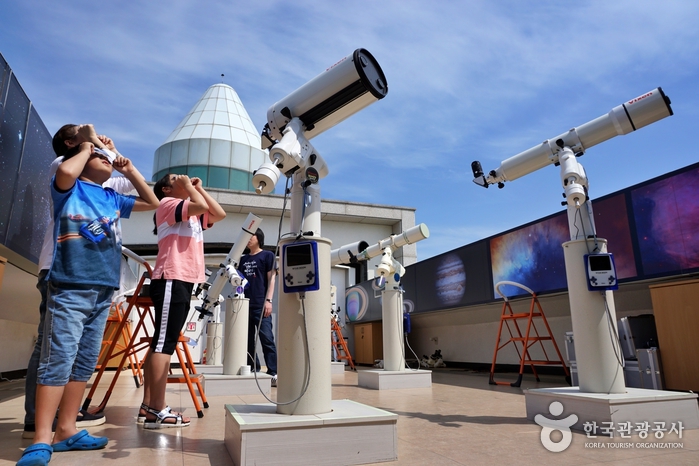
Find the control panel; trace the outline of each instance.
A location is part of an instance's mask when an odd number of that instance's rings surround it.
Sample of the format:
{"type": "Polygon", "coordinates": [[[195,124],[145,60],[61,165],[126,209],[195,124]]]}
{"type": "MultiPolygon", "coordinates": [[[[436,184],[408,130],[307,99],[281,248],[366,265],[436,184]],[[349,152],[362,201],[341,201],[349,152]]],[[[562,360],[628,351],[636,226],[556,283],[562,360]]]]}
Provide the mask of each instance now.
{"type": "Polygon", "coordinates": [[[282,246],[282,268],[283,288],[285,293],[292,293],[310,291],[318,291],[320,286],[318,275],[318,250],[317,243],[313,241],[305,241],[286,244],[282,246]]]}
{"type": "Polygon", "coordinates": [[[597,253],[595,254],[589,254],[585,255],[586,272],[588,288],[590,291],[613,290],[618,289],[618,284],[614,259],[612,253],[597,253]]]}

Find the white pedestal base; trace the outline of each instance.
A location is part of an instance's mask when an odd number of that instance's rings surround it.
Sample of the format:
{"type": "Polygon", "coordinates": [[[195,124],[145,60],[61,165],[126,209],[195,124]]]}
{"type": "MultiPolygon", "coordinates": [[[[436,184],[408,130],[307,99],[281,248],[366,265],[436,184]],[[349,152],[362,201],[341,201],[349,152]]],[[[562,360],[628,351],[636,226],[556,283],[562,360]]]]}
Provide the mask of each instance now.
{"type": "Polygon", "coordinates": [[[431,388],[431,371],[423,370],[390,371],[382,370],[369,370],[365,371],[358,371],[358,386],[360,387],[380,390],[389,389],[426,388],[431,388]]]}
{"type": "Polygon", "coordinates": [[[333,361],[331,363],[331,375],[340,374],[344,374],[345,370],[345,363],[341,361],[337,362],[333,361]]]}
{"type": "Polygon", "coordinates": [[[197,372],[203,374],[223,374],[223,365],[220,364],[218,365],[195,364],[194,366],[197,372]]]}
{"type": "Polygon", "coordinates": [[[538,413],[550,419],[564,418],[571,414],[578,415],[578,421],[570,428],[583,432],[583,424],[595,422],[598,428],[607,425],[611,422],[615,431],[621,422],[631,422],[633,427],[637,423],[648,422],[653,429],[655,422],[665,421],[666,429],[670,429],[673,423],[681,422],[684,429],[699,429],[699,406],[697,402],[697,394],[680,392],[627,388],[624,394],[581,393],[578,387],[563,387],[559,388],[530,389],[524,391],[527,417],[532,422],[538,413]],[[549,405],[555,401],[560,402],[565,409],[559,416],[553,416],[549,411],[549,405]]]}
{"type": "Polygon", "coordinates": [[[315,415],[293,415],[277,414],[274,404],[225,405],[225,426],[224,443],[236,466],[245,465],[281,464],[290,465],[350,465],[397,460],[397,415],[349,400],[332,400],[332,412],[315,415]]]}
{"type": "Polygon", "coordinates": [[[246,376],[232,375],[224,375],[220,374],[204,374],[204,389],[207,396],[247,395],[256,394],[260,394],[260,388],[265,395],[271,394],[271,378],[268,374],[258,373],[256,383],[254,373],[246,376]]]}

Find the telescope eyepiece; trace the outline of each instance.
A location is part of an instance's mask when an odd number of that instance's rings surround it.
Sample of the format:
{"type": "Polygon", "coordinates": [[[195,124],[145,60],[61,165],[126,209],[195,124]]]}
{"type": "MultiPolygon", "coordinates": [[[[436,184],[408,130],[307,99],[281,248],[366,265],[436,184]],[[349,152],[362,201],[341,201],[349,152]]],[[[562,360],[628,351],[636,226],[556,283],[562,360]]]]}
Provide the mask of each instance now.
{"type": "Polygon", "coordinates": [[[479,178],[484,175],[481,164],[479,161],[475,161],[471,163],[471,166],[473,173],[474,178],[479,178]]]}

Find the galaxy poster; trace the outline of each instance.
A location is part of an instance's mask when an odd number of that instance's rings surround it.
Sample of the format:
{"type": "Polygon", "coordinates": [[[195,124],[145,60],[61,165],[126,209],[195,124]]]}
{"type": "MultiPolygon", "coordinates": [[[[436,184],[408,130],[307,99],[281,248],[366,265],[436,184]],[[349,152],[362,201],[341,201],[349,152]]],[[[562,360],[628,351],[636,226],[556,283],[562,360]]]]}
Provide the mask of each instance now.
{"type": "Polygon", "coordinates": [[[382,309],[381,290],[376,285],[374,280],[369,280],[346,289],[345,296],[345,305],[346,317],[349,322],[370,321],[377,321],[382,320],[382,309]]]}
{"type": "Polygon", "coordinates": [[[607,239],[607,251],[613,254],[618,280],[632,278],[638,276],[627,210],[626,197],[624,193],[620,193],[592,202],[597,237],[607,239]]]}
{"type": "Polygon", "coordinates": [[[415,269],[415,311],[420,312],[447,309],[486,302],[492,298],[492,287],[489,274],[488,254],[487,241],[480,241],[413,265],[415,269]]]}
{"type": "Polygon", "coordinates": [[[634,220],[643,276],[647,276],[683,273],[699,268],[699,166],[695,165],[685,172],[641,186],[631,191],[634,220]]]}
{"type": "MultiPolygon", "coordinates": [[[[570,240],[570,235],[566,211],[543,220],[490,239],[490,250],[492,269],[492,290],[499,281],[512,281],[528,287],[538,294],[567,288],[564,257],[562,244],[570,240]]],[[[526,292],[514,286],[503,286],[499,288],[507,297],[526,294],[526,292]]],[[[490,298],[501,298],[492,291],[490,298]]]]}
{"type": "MultiPolygon", "coordinates": [[[[49,167],[55,156],[51,146],[51,136],[13,74],[11,78],[0,83],[5,86],[1,90],[0,95],[6,96],[4,106],[0,106],[1,117],[0,121],[0,243],[33,262],[38,262],[44,236],[50,217],[49,167]]],[[[0,57],[0,72],[9,75],[9,67],[0,57]]]]}

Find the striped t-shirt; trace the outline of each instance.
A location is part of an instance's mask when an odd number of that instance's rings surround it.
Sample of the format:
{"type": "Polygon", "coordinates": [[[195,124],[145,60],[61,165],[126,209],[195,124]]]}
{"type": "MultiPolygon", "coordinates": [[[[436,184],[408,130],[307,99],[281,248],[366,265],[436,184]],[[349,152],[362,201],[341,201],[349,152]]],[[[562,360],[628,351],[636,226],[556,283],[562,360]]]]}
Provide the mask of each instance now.
{"type": "Polygon", "coordinates": [[[208,222],[208,212],[198,216],[188,216],[189,201],[165,196],[160,202],[155,214],[158,237],[158,253],[152,278],[159,279],[174,279],[196,284],[206,281],[203,242],[203,230],[211,226],[208,222]]]}

